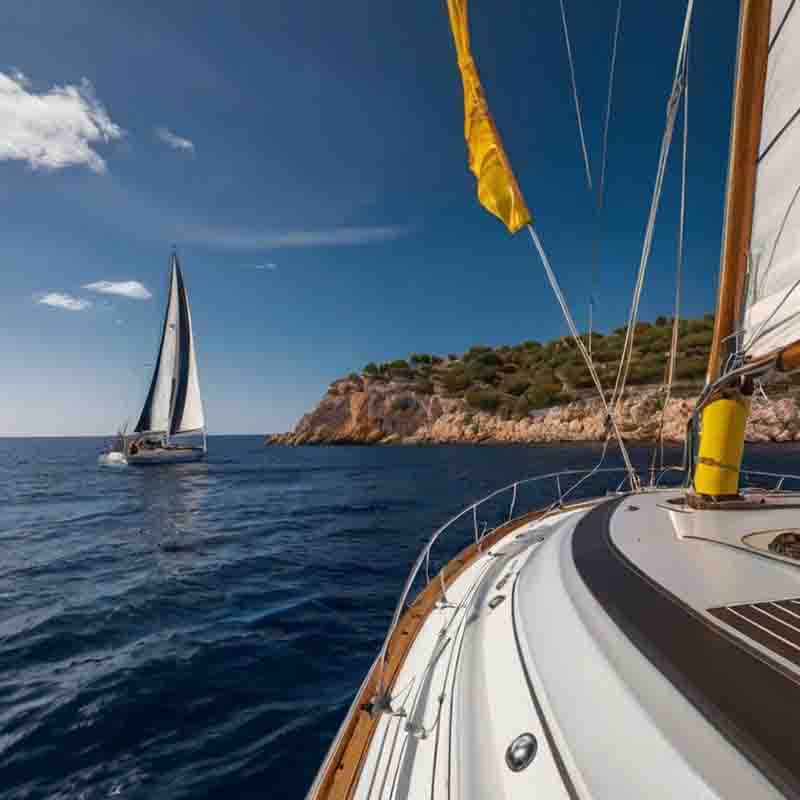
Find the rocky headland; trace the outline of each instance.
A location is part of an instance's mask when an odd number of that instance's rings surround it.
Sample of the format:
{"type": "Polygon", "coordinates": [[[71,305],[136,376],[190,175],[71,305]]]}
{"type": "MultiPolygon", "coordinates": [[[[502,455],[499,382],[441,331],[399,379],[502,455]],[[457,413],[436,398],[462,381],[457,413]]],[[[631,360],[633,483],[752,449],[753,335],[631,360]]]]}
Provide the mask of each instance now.
{"type": "MultiPolygon", "coordinates": [[[[302,417],[292,432],[268,435],[267,444],[302,445],[470,443],[479,444],[602,441],[604,437],[604,416],[599,399],[577,399],[562,405],[530,412],[521,418],[504,418],[501,414],[473,409],[464,399],[417,393],[406,382],[382,381],[361,376],[335,380],[314,410],[302,417]]],[[[771,401],[758,400],[753,403],[745,437],[752,442],[777,442],[800,441],[800,408],[794,396],[771,401]]],[[[626,439],[648,441],[656,439],[661,422],[662,390],[657,387],[634,387],[623,399],[619,421],[621,430],[626,439]]],[[[678,397],[670,400],[664,412],[664,438],[672,442],[683,441],[688,420],[694,408],[694,398],[678,397]]]]}
{"type": "MultiPolygon", "coordinates": [[[[591,378],[572,339],[564,338],[542,343],[531,340],[512,346],[491,347],[475,346],[461,355],[440,356],[420,354],[380,364],[368,363],[361,372],[333,381],[315,409],[301,418],[292,432],[268,435],[266,443],[292,445],[468,443],[480,444],[602,441],[605,437],[604,413],[591,378]]],[[[619,408],[618,425],[628,440],[651,441],[659,437],[665,393],[662,383],[672,338],[672,320],[660,316],[654,323],[638,323],[627,388],[619,408]]],[[[663,430],[666,441],[681,442],[704,378],[714,319],[708,314],[701,319],[681,321],[673,393],[663,412],[663,430]]],[[[746,432],[748,442],[800,441],[800,408],[797,379],[790,377],[780,385],[770,385],[770,399],[760,393],[754,398],[746,432]]],[[[593,360],[604,386],[613,386],[623,348],[624,328],[619,328],[605,336],[595,332],[591,338],[593,360]]]]}

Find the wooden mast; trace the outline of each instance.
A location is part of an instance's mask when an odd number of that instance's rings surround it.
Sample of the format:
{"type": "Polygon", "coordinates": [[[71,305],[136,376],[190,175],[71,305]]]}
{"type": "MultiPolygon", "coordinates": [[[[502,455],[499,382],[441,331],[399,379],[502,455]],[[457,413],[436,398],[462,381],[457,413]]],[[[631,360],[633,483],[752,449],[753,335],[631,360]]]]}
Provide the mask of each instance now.
{"type": "Polygon", "coordinates": [[[719,377],[727,356],[735,350],[735,332],[740,324],[752,227],[758,153],[760,142],[768,58],[771,0],[742,0],[741,4],[735,88],[719,286],[715,323],[706,379],[709,383],[719,377]]]}
{"type": "MultiPolygon", "coordinates": [[[[725,212],[718,299],[706,383],[712,383],[722,374],[729,356],[736,352],[738,332],[741,326],[750,247],[768,57],[772,0],[742,0],[741,6],[725,212]]],[[[693,478],[695,493],[720,499],[737,496],[747,417],[749,412],[749,397],[736,385],[719,390],[703,410],[697,463],[693,478]]]]}

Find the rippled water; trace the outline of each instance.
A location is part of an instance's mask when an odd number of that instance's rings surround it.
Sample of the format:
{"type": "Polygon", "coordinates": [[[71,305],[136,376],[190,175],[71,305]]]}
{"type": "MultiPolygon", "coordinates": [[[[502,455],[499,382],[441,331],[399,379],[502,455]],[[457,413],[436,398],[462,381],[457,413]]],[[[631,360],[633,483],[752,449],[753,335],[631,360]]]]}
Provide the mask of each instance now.
{"type": "MultiPolygon", "coordinates": [[[[470,501],[522,476],[595,463],[598,447],[263,448],[258,437],[212,437],[208,464],[116,469],[96,466],[99,439],[0,440],[0,795],[4,798],[198,798],[223,795],[230,798],[302,798],[379,645],[395,600],[413,558],[434,527],[470,501]]],[[[751,464],[800,472],[800,448],[755,448],[751,464]]],[[[544,501],[543,489],[533,486],[520,493],[519,510],[544,501]]],[[[507,497],[481,515],[480,524],[496,522],[506,511],[507,497]]],[[[468,543],[472,519],[455,533],[451,549],[468,543]]]]}

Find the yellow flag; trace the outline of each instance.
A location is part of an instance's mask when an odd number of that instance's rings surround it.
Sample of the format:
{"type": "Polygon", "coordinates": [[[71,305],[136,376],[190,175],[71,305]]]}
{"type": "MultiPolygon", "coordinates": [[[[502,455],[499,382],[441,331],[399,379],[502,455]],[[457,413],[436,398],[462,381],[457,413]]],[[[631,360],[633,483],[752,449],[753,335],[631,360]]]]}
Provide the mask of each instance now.
{"type": "Polygon", "coordinates": [[[530,214],[512,171],[493,119],[489,111],[470,49],[467,14],[467,0],[447,0],[450,19],[464,91],[465,113],[465,137],[468,149],[470,170],[476,175],[478,198],[483,207],[502,220],[512,234],[530,222],[530,214]]]}

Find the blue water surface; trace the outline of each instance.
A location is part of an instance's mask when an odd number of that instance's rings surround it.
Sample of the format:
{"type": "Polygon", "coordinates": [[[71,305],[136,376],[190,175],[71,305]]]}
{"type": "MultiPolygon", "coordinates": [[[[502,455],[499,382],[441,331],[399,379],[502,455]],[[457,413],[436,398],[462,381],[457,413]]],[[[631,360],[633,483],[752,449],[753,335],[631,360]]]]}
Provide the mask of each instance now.
{"type": "MultiPolygon", "coordinates": [[[[264,448],[259,437],[211,437],[209,463],[135,468],[100,468],[96,462],[100,439],[0,439],[0,796],[4,798],[302,798],[378,648],[410,564],[433,529],[469,502],[517,478],[596,463],[599,445],[475,447],[264,448]]],[[[762,468],[800,472],[800,448],[792,445],[750,447],[749,463],[762,468]]],[[[473,537],[475,522],[469,514],[436,553],[434,568],[473,537]]],[[[519,490],[516,511],[526,510],[551,499],[555,484],[533,484],[519,490]]],[[[482,510],[477,520],[480,530],[504,519],[511,495],[505,495],[482,510]]],[[[648,464],[649,448],[633,448],[638,464],[648,464]]],[[[668,461],[680,461],[680,449],[669,448],[668,461]]],[[[596,493],[615,482],[610,480],[588,487],[596,493]]]]}

